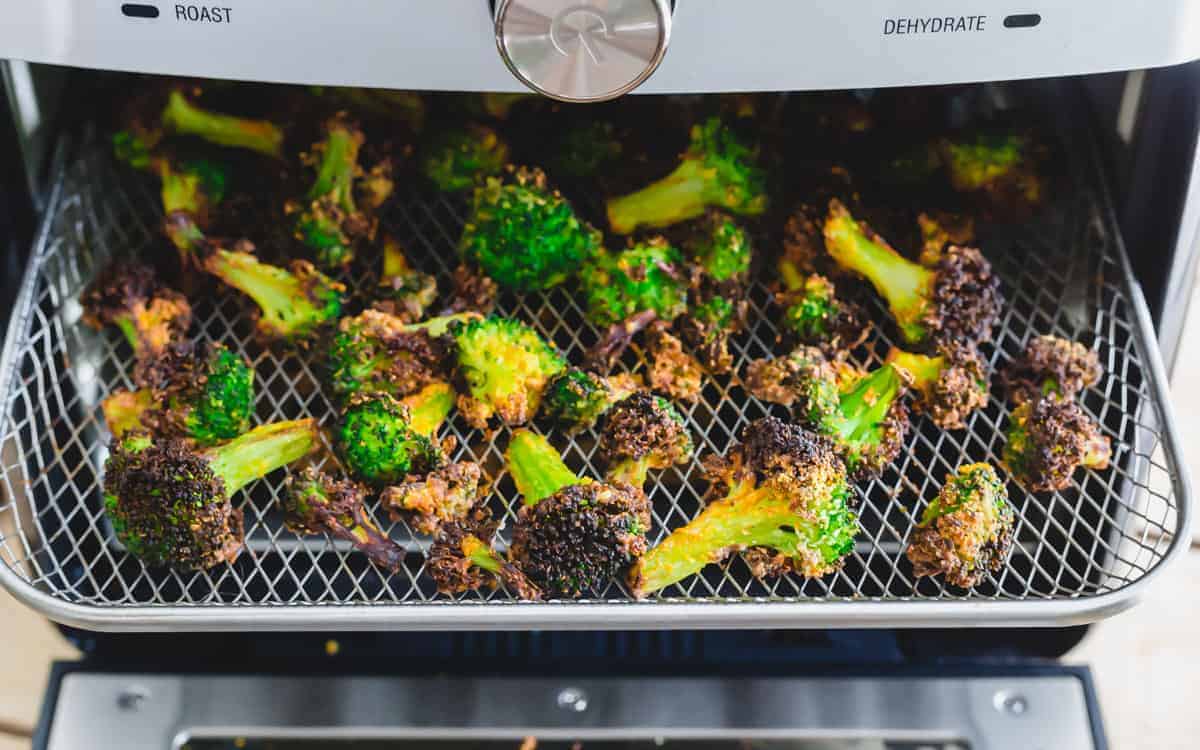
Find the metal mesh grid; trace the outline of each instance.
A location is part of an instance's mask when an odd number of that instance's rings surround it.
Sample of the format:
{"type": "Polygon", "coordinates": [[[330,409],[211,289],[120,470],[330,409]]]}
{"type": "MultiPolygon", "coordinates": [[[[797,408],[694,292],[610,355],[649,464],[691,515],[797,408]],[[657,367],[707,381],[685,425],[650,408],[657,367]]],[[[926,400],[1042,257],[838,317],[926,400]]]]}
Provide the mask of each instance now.
{"type": "MultiPolygon", "coordinates": [[[[934,497],[945,475],[964,461],[997,461],[1008,408],[997,395],[961,432],[941,432],[922,420],[911,431],[907,449],[893,467],[860,489],[861,533],[843,571],[816,581],[789,576],[766,582],[756,581],[738,555],[658,594],[658,601],[712,604],[804,602],[819,624],[818,606],[889,602],[895,623],[903,623],[908,602],[1058,601],[1093,597],[1126,589],[1163,561],[1183,522],[1173,440],[1162,432],[1161,392],[1147,368],[1146,330],[1098,180],[1084,179],[1036,225],[990,229],[981,242],[1003,280],[1008,307],[986,354],[998,370],[1036,333],[1053,333],[1086,342],[1098,351],[1107,374],[1082,400],[1113,440],[1113,469],[1076,474],[1076,484],[1065,492],[1035,496],[1010,483],[1011,498],[1018,514],[1017,543],[1002,571],[970,592],[914,576],[902,552],[925,500],[934,497]]],[[[197,573],[148,568],[121,550],[104,518],[99,495],[106,436],[98,401],[114,388],[130,386],[125,343],[82,326],[78,294],[110,257],[142,251],[157,235],[156,198],[145,184],[114,168],[106,154],[94,149],[64,168],[27,278],[28,308],[16,310],[0,381],[10,378],[0,401],[0,552],[11,581],[63,602],[101,607],[147,606],[186,616],[189,609],[255,605],[359,605],[428,609],[454,602],[494,608],[515,601],[504,589],[444,597],[423,572],[423,541],[401,522],[384,528],[411,551],[400,573],[383,574],[351,550],[320,537],[299,538],[282,527],[274,503],[285,482],[281,471],[237,498],[245,511],[248,548],[235,563],[197,573]]],[[[229,292],[195,301],[195,333],[242,350],[257,367],[259,419],[289,419],[311,414],[331,425],[333,409],[321,390],[312,357],[261,349],[253,343],[245,300],[229,292]]],[[[462,205],[450,198],[401,195],[386,222],[421,267],[447,276],[462,223],[462,205]]],[[[707,384],[700,401],[684,409],[701,452],[724,452],[744,424],[771,411],[726,377],[707,384]]],[[[501,301],[500,311],[532,322],[576,362],[596,337],[568,290],[501,301]]],[[[661,472],[648,488],[654,507],[653,543],[697,514],[704,488],[696,464],[661,472]]],[[[507,430],[487,437],[456,419],[446,428],[460,439],[459,457],[477,459],[495,479],[492,503],[511,522],[517,494],[501,467],[507,430]]],[[[764,287],[754,288],[750,329],[734,342],[738,360],[764,356],[775,348],[774,312],[764,287]]],[[[594,435],[553,435],[573,469],[596,474],[594,435]]],[[[862,366],[876,365],[891,343],[881,328],[853,357],[862,366]]],[[[601,602],[630,604],[622,583],[614,582],[597,599],[568,606],[584,608],[601,602]]],[[[634,349],[625,365],[641,370],[641,353],[634,349]]],[[[303,612],[292,624],[305,627],[303,612]]]]}

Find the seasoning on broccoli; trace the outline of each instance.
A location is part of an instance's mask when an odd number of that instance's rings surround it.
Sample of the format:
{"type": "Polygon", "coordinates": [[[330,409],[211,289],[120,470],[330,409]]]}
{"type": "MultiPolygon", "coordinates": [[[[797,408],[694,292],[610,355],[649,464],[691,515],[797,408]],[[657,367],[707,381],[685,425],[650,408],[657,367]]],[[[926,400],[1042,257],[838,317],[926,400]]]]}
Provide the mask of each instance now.
{"type": "Polygon", "coordinates": [[[736,214],[754,216],[764,213],[768,201],[765,172],[759,164],[757,152],[745,144],[719,118],[711,118],[692,127],[689,148],[682,156],[679,165],[668,175],[637,192],[607,201],[607,215],[612,232],[629,235],[639,228],[665,227],[700,216],[709,208],[720,208],[736,214]]]}
{"type": "Polygon", "coordinates": [[[663,393],[678,401],[693,402],[698,398],[703,387],[703,367],[697,359],[685,350],[681,340],[671,332],[666,322],[659,321],[649,327],[646,337],[646,350],[649,360],[648,381],[652,390],[663,393]]]}
{"type": "Polygon", "coordinates": [[[607,481],[627,484],[637,488],[644,487],[649,469],[660,470],[690,461],[694,453],[694,444],[684,418],[668,400],[641,390],[616,403],[607,416],[600,437],[600,453],[607,466],[607,481]]]}
{"type": "Polygon", "coordinates": [[[263,263],[255,257],[251,243],[243,241],[236,244],[233,250],[214,247],[201,261],[204,269],[253,299],[258,306],[257,331],[266,340],[282,340],[295,345],[306,346],[312,337],[339,317],[342,311],[345,287],[321,273],[308,261],[295,260],[286,269],[263,263]]]}
{"type": "Polygon", "coordinates": [[[746,287],[753,255],[749,234],[730,217],[718,212],[709,212],[688,249],[694,261],[688,292],[688,310],[678,321],[681,337],[708,371],[715,374],[727,373],[732,367],[733,356],[729,348],[730,337],[744,327],[748,304],[746,287]]]}
{"type": "Polygon", "coordinates": [[[976,342],[987,338],[999,316],[1002,301],[998,279],[993,273],[990,264],[977,249],[957,247],[947,248],[935,267],[926,268],[904,258],[862,222],[856,221],[839,201],[833,200],[824,229],[827,251],[834,261],[847,270],[864,276],[886,301],[905,342],[912,344],[947,341],[976,342]]]}
{"type": "Polygon", "coordinates": [[[503,287],[518,292],[545,290],[563,283],[600,249],[602,240],[600,233],[578,217],[569,202],[559,193],[550,189],[545,174],[537,169],[508,167],[503,176],[487,178],[474,192],[469,214],[459,246],[462,257],[472,263],[503,287]]]}
{"type": "Polygon", "coordinates": [[[394,316],[404,323],[415,323],[424,317],[427,309],[433,305],[438,293],[437,282],[433,275],[424,273],[413,268],[400,244],[390,235],[385,234],[382,241],[383,268],[378,289],[374,295],[373,308],[394,316]]]}
{"type": "Polygon", "coordinates": [[[834,366],[821,350],[814,347],[800,346],[784,357],[754,360],[748,364],[744,384],[750,395],[761,400],[782,405],[792,410],[800,422],[807,425],[828,424],[837,418],[840,399],[838,375],[834,366]]]}
{"type": "Polygon", "coordinates": [[[446,460],[444,447],[437,441],[435,433],[453,408],[453,391],[445,384],[433,384],[401,401],[385,393],[357,393],[352,396],[343,412],[338,429],[338,444],[344,464],[352,476],[374,487],[383,487],[404,482],[408,476],[424,474],[443,466],[446,460]]]}
{"type": "Polygon", "coordinates": [[[517,426],[527,423],[538,411],[545,388],[552,379],[567,367],[566,359],[532,328],[518,320],[493,316],[452,327],[451,334],[455,343],[454,361],[467,391],[459,396],[458,408],[469,424],[484,430],[493,416],[508,426],[517,426]]]}
{"type": "Polygon", "coordinates": [[[988,403],[988,377],[986,365],[973,344],[947,343],[939,347],[935,355],[916,354],[893,348],[889,353],[886,361],[905,370],[911,377],[910,384],[915,394],[915,411],[928,415],[939,428],[947,430],[965,429],[967,417],[988,403]]]}
{"type": "Polygon", "coordinates": [[[675,530],[640,559],[628,576],[634,596],[645,597],[725,559],[730,553],[744,549],[753,574],[759,579],[793,572],[812,579],[837,571],[853,548],[859,522],[849,506],[853,491],[847,481],[845,468],[829,442],[794,425],[769,417],[753,422],[742,431],[741,442],[725,457],[713,457],[704,463],[713,497],[696,518],[683,527],[675,530]]]}
{"type": "Polygon", "coordinates": [[[406,551],[379,529],[365,506],[367,491],[363,486],[345,479],[339,480],[312,467],[308,467],[298,476],[289,478],[288,489],[283,501],[286,527],[295,533],[308,535],[325,534],[334,539],[348,542],[379,568],[392,572],[401,571],[406,551]]]}
{"type": "Polygon", "coordinates": [[[495,310],[498,288],[495,281],[483,274],[471,264],[463,263],[456,267],[451,278],[452,287],[450,299],[443,313],[445,315],[466,312],[473,312],[484,316],[489,315],[495,310]]]}
{"type": "Polygon", "coordinates": [[[410,477],[402,483],[386,488],[381,495],[381,504],[392,512],[392,517],[398,519],[407,517],[413,528],[420,533],[434,535],[447,524],[464,520],[485,493],[486,486],[480,466],[474,462],[464,461],[450,464],[432,471],[422,477],[410,477]]]}
{"type": "Polygon", "coordinates": [[[645,534],[651,524],[649,503],[641,490],[624,484],[610,484],[579,477],[570,470],[546,439],[527,430],[518,430],[512,436],[506,454],[507,466],[524,503],[517,516],[509,557],[547,596],[573,598],[598,591],[640,556],[646,548],[645,534]]]}
{"type": "Polygon", "coordinates": [[[120,330],[133,350],[135,359],[140,363],[149,363],[162,356],[170,346],[183,340],[192,318],[192,311],[185,297],[177,291],[164,287],[152,269],[145,265],[120,263],[105,269],[83,293],[80,301],[84,311],[83,322],[98,330],[110,325],[120,330]]]}
{"type": "Polygon", "coordinates": [[[776,295],[775,302],[784,311],[781,323],[786,338],[798,344],[816,346],[832,355],[852,349],[862,343],[868,335],[868,318],[859,305],[840,296],[834,283],[821,274],[799,275],[787,261],[781,261],[778,268],[784,289],[776,295]]]}
{"type": "Polygon", "coordinates": [[[508,145],[493,129],[482,125],[470,124],[460,129],[442,131],[425,150],[421,167],[426,177],[442,191],[451,193],[469,190],[487,178],[499,175],[508,161],[509,151],[508,145]]]}
{"type": "Polygon", "coordinates": [[[451,346],[446,335],[453,324],[471,320],[477,316],[465,314],[432,318],[420,323],[404,323],[402,319],[379,310],[367,310],[357,316],[342,318],[330,344],[327,360],[328,384],[333,393],[343,399],[354,393],[380,392],[399,397],[411,394],[430,384],[447,380],[446,362],[451,346]]]}
{"type": "Polygon", "coordinates": [[[1021,357],[1010,363],[1003,376],[1005,386],[1011,399],[1018,404],[1050,396],[1066,400],[1074,399],[1083,390],[1096,384],[1104,373],[1097,352],[1090,350],[1082,344],[1051,335],[1043,335],[1031,339],[1021,357]]]}
{"type": "Polygon", "coordinates": [[[967,246],[975,241],[974,218],[968,215],[951,214],[943,212],[920,213],[917,218],[921,233],[922,245],[919,261],[922,266],[934,267],[942,257],[947,247],[956,246],[967,246]]]}
{"type": "Polygon", "coordinates": [[[605,377],[579,368],[570,367],[558,374],[549,382],[543,394],[541,414],[556,424],[562,426],[573,432],[588,429],[617,402],[634,392],[639,386],[628,382],[624,376],[605,377]]]}
{"type": "Polygon", "coordinates": [[[1062,490],[1070,486],[1072,476],[1078,467],[1096,470],[1108,469],[1112,452],[1109,438],[1101,434],[1099,426],[1075,402],[1048,397],[1022,403],[1011,414],[1003,454],[1004,467],[1023,485],[1032,492],[1049,492],[1062,490]]]}
{"type": "Polygon", "coordinates": [[[510,562],[494,549],[493,542],[498,526],[485,506],[480,505],[473,509],[463,521],[445,524],[430,547],[426,570],[434,580],[439,592],[450,595],[496,586],[500,582],[521,599],[536,600],[541,599],[541,592],[518,567],[510,562]]]}
{"type": "Polygon", "coordinates": [[[152,565],[168,565],[187,570],[206,569],[235,559],[243,547],[243,523],[241,511],[233,508],[230,498],[238,489],[308,454],[318,442],[316,420],[306,419],[260,426],[232,441],[199,450],[180,440],[154,440],[141,433],[132,433],[115,442],[105,466],[103,503],[118,539],[130,553],[152,565]]]}
{"type": "Polygon", "coordinates": [[[604,168],[616,161],[622,154],[623,148],[610,121],[588,119],[568,126],[551,148],[551,162],[554,173],[576,178],[594,177],[604,168]]]}
{"type": "Polygon", "coordinates": [[[993,206],[1009,212],[1024,212],[1041,202],[1044,192],[1041,179],[1037,173],[1033,139],[1025,135],[1009,133],[977,133],[959,138],[946,138],[939,141],[938,147],[951,185],[956,191],[979,196],[993,206]]]}
{"type": "Polygon", "coordinates": [[[952,475],[948,475],[939,495],[927,506],[909,542],[906,553],[916,576],[944,575],[949,583],[964,588],[975,586],[989,573],[1000,569],[1013,541],[1015,515],[1009,503],[1005,486],[989,463],[963,465],[952,475]]]}

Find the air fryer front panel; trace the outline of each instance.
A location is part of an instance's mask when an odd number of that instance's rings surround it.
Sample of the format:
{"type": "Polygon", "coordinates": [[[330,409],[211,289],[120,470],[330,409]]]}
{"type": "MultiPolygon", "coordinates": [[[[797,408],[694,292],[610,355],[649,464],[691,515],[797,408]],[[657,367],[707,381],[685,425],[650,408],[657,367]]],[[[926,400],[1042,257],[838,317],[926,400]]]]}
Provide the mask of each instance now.
{"type": "MultiPolygon", "coordinates": [[[[1200,6],[1190,0],[1157,0],[1151,13],[1143,4],[1121,0],[1041,0],[1015,5],[987,0],[860,0],[854,3],[783,0],[682,0],[675,4],[670,46],[660,68],[639,90],[659,93],[852,88],[1027,78],[1162,66],[1200,58],[1200,6]]],[[[296,83],[430,89],[517,91],[522,89],[497,52],[492,4],[486,0],[349,0],[315,3],[221,0],[217,5],[151,0],[135,3],[54,0],[10,6],[0,27],[0,57],[92,68],[296,83]]],[[[576,2],[540,0],[550,21],[578,10],[576,2]]],[[[595,3],[601,16],[609,5],[595,3]]]]}

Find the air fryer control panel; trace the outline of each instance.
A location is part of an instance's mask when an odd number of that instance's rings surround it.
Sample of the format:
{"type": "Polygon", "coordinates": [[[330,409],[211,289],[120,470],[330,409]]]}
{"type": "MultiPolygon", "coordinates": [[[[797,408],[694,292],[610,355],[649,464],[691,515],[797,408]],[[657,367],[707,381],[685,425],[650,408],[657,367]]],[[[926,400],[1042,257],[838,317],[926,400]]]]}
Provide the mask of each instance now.
{"type": "MultiPolygon", "coordinates": [[[[1014,79],[1164,66],[1200,58],[1200,4],[1192,0],[1156,0],[1152,13],[1143,4],[1124,0],[1025,0],[1017,4],[987,0],[857,0],[853,3],[785,0],[675,0],[669,42],[658,68],[637,90],[656,93],[847,88],[1014,79]]],[[[261,0],[219,0],[215,3],[105,0],[49,0],[8,5],[0,26],[0,57],[91,68],[281,82],[448,90],[523,91],[498,49],[495,5],[487,0],[347,0],[301,3],[261,0]]],[[[553,27],[563,13],[579,15],[574,0],[527,0],[531,14],[553,27]]],[[[601,43],[611,30],[606,18],[597,18],[586,31],[601,43]]],[[[595,3],[603,17],[606,7],[615,17],[623,3],[595,3]]]]}

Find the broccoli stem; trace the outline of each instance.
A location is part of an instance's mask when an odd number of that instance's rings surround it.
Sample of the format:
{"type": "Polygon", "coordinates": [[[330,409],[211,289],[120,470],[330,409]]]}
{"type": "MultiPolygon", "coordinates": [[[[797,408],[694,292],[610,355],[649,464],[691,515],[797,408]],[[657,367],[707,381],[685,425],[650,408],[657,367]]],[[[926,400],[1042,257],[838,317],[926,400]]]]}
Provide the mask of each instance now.
{"type": "Polygon", "coordinates": [[[559,454],[545,438],[528,430],[522,429],[513,434],[506,453],[506,463],[519,493],[523,496],[525,505],[534,505],[565,487],[580,484],[585,481],[572,472],[565,464],[559,454]]]}
{"type": "Polygon", "coordinates": [[[440,382],[428,385],[418,392],[403,399],[402,403],[409,408],[409,427],[418,434],[425,437],[432,436],[446,419],[455,404],[455,393],[449,384],[440,382]]]}
{"type": "Polygon", "coordinates": [[[153,393],[150,389],[145,388],[134,391],[121,391],[113,394],[102,401],[101,406],[105,421],[111,434],[116,438],[120,438],[128,432],[139,427],[144,414],[153,407],[154,402],[153,393]]]}
{"type": "Polygon", "coordinates": [[[912,376],[912,386],[918,390],[925,391],[938,380],[945,366],[945,359],[941,356],[930,356],[909,352],[893,347],[886,359],[888,363],[906,371],[912,376]]]}
{"type": "Polygon", "coordinates": [[[806,284],[806,276],[800,270],[794,262],[785,258],[779,261],[777,267],[778,272],[783,282],[786,291],[798,291],[804,288],[806,284]]]}
{"type": "Polygon", "coordinates": [[[164,214],[166,218],[165,231],[171,241],[181,252],[185,260],[189,259],[200,244],[205,238],[197,223],[197,217],[204,208],[203,184],[201,176],[197,172],[176,170],[168,159],[159,159],[158,170],[161,183],[161,197],[164,214]]]}
{"type": "Polygon", "coordinates": [[[842,394],[839,401],[839,409],[842,419],[838,420],[834,431],[845,444],[856,444],[873,440],[873,433],[877,432],[899,394],[905,386],[904,379],[893,365],[885,364],[854,382],[842,394]]]}
{"type": "Polygon", "coordinates": [[[712,178],[710,169],[700,160],[686,157],[671,174],[631,194],[610,200],[606,203],[609,225],[616,234],[628,234],[639,227],[664,227],[703,215],[707,205],[705,191],[712,178]]]}
{"type": "Polygon", "coordinates": [[[408,274],[414,271],[400,243],[393,237],[389,235],[384,237],[382,245],[383,266],[382,278],[387,279],[408,274]]]}
{"type": "Polygon", "coordinates": [[[608,472],[608,476],[611,481],[624,483],[636,488],[644,487],[650,466],[650,457],[644,457],[639,459],[630,459],[619,462],[608,472]]]}
{"type": "Polygon", "coordinates": [[[292,321],[308,317],[312,312],[312,304],[305,286],[299,278],[282,268],[263,263],[249,253],[217,249],[204,260],[205,269],[232,287],[246,294],[254,300],[273,329],[282,330],[291,329],[292,321]],[[301,307],[306,306],[311,309],[305,310],[301,307]]]}
{"type": "Polygon", "coordinates": [[[841,204],[833,204],[824,229],[827,252],[840,267],[864,276],[887,301],[905,339],[910,342],[922,341],[927,333],[921,321],[929,303],[928,298],[934,278],[934,272],[904,258],[892,247],[873,234],[869,235],[841,204]]]}
{"type": "Polygon", "coordinates": [[[316,420],[309,418],[259,426],[239,437],[204,451],[214,472],[225,482],[226,495],[231,495],[245,485],[307,455],[317,445],[318,437],[316,420]]]}
{"type": "Polygon", "coordinates": [[[478,567],[498,575],[504,569],[505,564],[488,545],[475,536],[471,535],[464,538],[461,543],[461,548],[465,557],[478,567]]]}
{"type": "Polygon", "coordinates": [[[326,195],[334,194],[337,205],[348,212],[353,212],[355,208],[352,191],[353,181],[358,160],[359,142],[354,131],[345,125],[335,120],[329,128],[318,166],[316,179],[307,196],[314,200],[326,195]]]}
{"type": "Polygon", "coordinates": [[[483,318],[479,313],[471,312],[458,313],[431,318],[421,322],[405,325],[403,331],[412,332],[425,331],[431,338],[438,338],[447,334],[452,326],[457,323],[464,323],[483,318]]]}
{"type": "Polygon", "coordinates": [[[283,134],[279,127],[269,121],[248,119],[208,111],[195,106],[179,91],[172,91],[162,114],[163,128],[182,135],[196,136],[215,144],[223,146],[248,149],[275,158],[281,158],[283,139],[283,134]]]}

